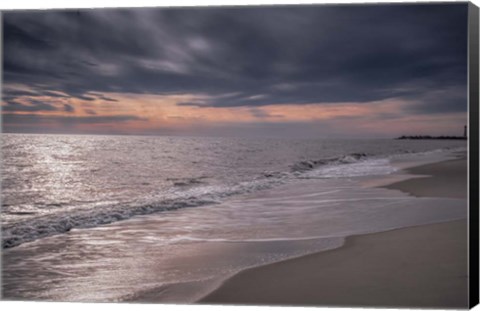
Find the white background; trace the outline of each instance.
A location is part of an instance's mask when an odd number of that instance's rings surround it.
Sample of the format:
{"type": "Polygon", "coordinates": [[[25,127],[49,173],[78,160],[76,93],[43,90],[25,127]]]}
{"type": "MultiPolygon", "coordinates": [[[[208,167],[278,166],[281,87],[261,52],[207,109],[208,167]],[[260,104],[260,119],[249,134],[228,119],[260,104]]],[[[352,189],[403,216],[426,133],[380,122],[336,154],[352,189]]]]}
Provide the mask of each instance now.
{"type": "MultiPolygon", "coordinates": [[[[61,2],[57,0],[0,0],[0,10],[21,9],[75,8],[127,7],[178,6],[217,5],[228,5],[291,4],[334,3],[349,3],[418,2],[429,2],[427,1],[401,1],[395,0],[391,1],[353,0],[335,0],[331,1],[327,0],[296,0],[247,0],[243,1],[239,0],[73,0],[61,2]]],[[[108,310],[117,311],[127,311],[131,310],[150,311],[164,310],[169,311],[210,311],[299,311],[316,310],[323,311],[336,310],[341,311],[346,310],[350,311],[357,310],[372,311],[380,309],[359,308],[355,309],[347,308],[316,308],[292,307],[218,306],[180,305],[127,304],[96,304],[74,303],[55,303],[33,302],[8,302],[2,301],[0,304],[0,309],[8,311],[27,310],[50,311],[78,311],[88,309],[90,311],[108,310]]],[[[471,1],[480,7],[480,0],[471,1]]],[[[435,2],[455,2],[453,1],[437,1],[435,2]]],[[[474,310],[479,311],[480,307],[477,306],[474,310]]]]}

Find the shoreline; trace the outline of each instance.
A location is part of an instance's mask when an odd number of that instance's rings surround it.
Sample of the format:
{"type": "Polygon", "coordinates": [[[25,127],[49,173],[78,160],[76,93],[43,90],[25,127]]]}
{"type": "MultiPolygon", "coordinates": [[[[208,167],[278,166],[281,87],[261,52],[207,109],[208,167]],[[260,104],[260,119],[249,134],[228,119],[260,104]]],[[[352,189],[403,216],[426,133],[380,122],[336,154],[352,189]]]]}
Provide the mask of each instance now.
{"type": "MultiPolygon", "coordinates": [[[[323,254],[334,249],[341,249],[346,237],[391,231],[396,229],[451,221],[466,218],[465,201],[458,199],[418,198],[380,187],[379,181],[386,184],[391,178],[365,176],[351,179],[315,179],[297,181],[250,195],[245,195],[221,204],[169,213],[135,218],[127,221],[85,230],[73,230],[65,235],[58,235],[39,240],[26,247],[11,248],[3,258],[7,268],[3,294],[9,299],[25,299],[69,301],[114,301],[155,303],[190,303],[201,302],[214,292],[225,289],[225,283],[236,278],[239,272],[257,268],[261,270],[274,266],[276,272],[265,280],[289,274],[290,270],[277,266],[289,260],[296,266],[304,256],[323,254]],[[51,267],[55,274],[42,274],[46,266],[51,267]],[[203,227],[217,228],[212,236],[203,227]],[[31,258],[31,265],[25,266],[22,258],[31,258]],[[89,258],[87,266],[94,269],[85,269],[85,258],[89,258]],[[187,228],[186,232],[177,232],[176,228],[187,228]],[[364,186],[371,180],[378,185],[364,186]],[[193,222],[202,226],[189,228],[193,222]],[[68,288],[54,284],[68,284],[68,288]],[[70,259],[65,266],[65,255],[70,259]],[[124,254],[118,261],[118,253],[124,254]],[[53,286],[44,285],[47,280],[53,286]],[[104,276],[98,280],[99,272],[104,276]],[[142,251],[140,258],[137,251],[142,251]]],[[[296,304],[323,305],[325,301],[319,301],[313,290],[321,285],[320,281],[302,282],[294,288],[273,292],[278,297],[296,296],[300,292],[315,294],[311,301],[304,299],[296,304]]],[[[301,268],[307,276],[317,272],[318,265],[301,268]]],[[[427,158],[414,163],[433,163],[432,158],[427,158]]],[[[264,304],[290,304],[275,300],[264,304]]],[[[343,258],[352,257],[350,248],[343,258]]],[[[456,234],[464,225],[457,225],[456,234]]]]}
{"type": "Polygon", "coordinates": [[[403,170],[411,176],[408,179],[381,186],[383,188],[398,190],[413,196],[420,197],[466,198],[467,198],[467,171],[466,158],[458,158],[434,163],[411,167],[403,170]]]}
{"type": "MultiPolygon", "coordinates": [[[[346,306],[466,308],[468,304],[467,233],[467,220],[455,220],[446,222],[408,227],[369,234],[348,236],[341,247],[331,250],[316,253],[244,270],[227,279],[216,289],[196,302],[202,304],[286,305],[346,306]],[[358,258],[363,258],[362,262],[358,263],[358,258]]],[[[399,190],[415,197],[438,197],[462,199],[467,195],[467,179],[466,158],[455,159],[407,168],[403,171],[412,175],[409,179],[378,187],[399,190]]]]}
{"type": "MultiPolygon", "coordinates": [[[[462,309],[468,307],[468,291],[466,270],[467,254],[466,238],[463,245],[456,240],[448,246],[458,246],[457,252],[464,254],[465,269],[455,269],[466,272],[455,275],[454,284],[451,279],[448,284],[431,284],[429,279],[422,279],[410,272],[406,277],[404,269],[408,268],[410,256],[403,251],[395,252],[396,245],[378,253],[378,244],[385,246],[408,238],[409,243],[417,244],[411,248],[416,251],[416,259],[420,261],[422,252],[417,252],[424,242],[430,242],[444,232],[446,238],[453,230],[459,235],[466,234],[466,220],[455,220],[442,223],[415,226],[376,233],[346,237],[344,244],[338,248],[244,270],[224,281],[219,287],[196,302],[202,304],[264,305],[338,307],[431,308],[462,309]],[[402,254],[406,259],[393,270],[391,264],[402,254]],[[318,267],[323,264],[329,267],[330,271],[313,271],[312,267],[318,267]],[[417,237],[422,235],[429,235],[423,240],[417,237]],[[413,283],[408,277],[417,277],[413,283]],[[375,252],[373,257],[366,252],[375,252]],[[381,259],[372,261],[377,256],[381,259]],[[385,261],[390,261],[385,267],[385,261]],[[429,292],[423,291],[428,287],[429,292]]],[[[437,268],[433,267],[426,273],[422,271],[422,275],[428,274],[428,278],[435,278],[437,268]]],[[[452,265],[452,260],[440,261],[435,266],[452,265]]],[[[424,260],[421,265],[427,267],[431,262],[424,260]]],[[[441,248],[442,245],[429,245],[430,248],[441,248]]],[[[443,251],[437,252],[431,255],[444,255],[443,251]]],[[[441,277],[435,281],[441,281],[441,277]]]]}

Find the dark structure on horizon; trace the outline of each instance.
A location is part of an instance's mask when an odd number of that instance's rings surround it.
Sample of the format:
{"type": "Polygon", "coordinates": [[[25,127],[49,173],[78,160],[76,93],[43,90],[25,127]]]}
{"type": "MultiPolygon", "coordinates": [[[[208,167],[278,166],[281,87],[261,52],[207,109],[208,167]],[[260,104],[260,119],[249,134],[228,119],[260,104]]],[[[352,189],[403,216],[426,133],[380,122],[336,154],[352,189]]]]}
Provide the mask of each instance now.
{"type": "Polygon", "coordinates": [[[417,135],[407,136],[403,135],[395,139],[398,139],[396,140],[413,139],[433,140],[465,140],[468,138],[465,136],[439,136],[421,135],[417,135]]]}
{"type": "Polygon", "coordinates": [[[395,139],[398,139],[396,140],[413,139],[419,139],[430,140],[434,139],[443,140],[466,140],[467,138],[467,125],[465,125],[464,128],[464,132],[463,136],[440,136],[420,135],[403,135],[395,139]]]}

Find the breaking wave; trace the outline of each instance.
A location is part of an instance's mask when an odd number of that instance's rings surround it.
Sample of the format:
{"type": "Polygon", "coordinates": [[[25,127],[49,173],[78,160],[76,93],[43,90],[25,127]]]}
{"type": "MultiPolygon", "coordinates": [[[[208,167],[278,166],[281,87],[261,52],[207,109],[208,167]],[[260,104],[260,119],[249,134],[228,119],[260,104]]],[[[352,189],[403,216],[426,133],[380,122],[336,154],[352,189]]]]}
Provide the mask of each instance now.
{"type": "Polygon", "coordinates": [[[314,160],[305,160],[294,164],[290,167],[290,171],[264,171],[252,180],[242,182],[232,185],[214,185],[208,183],[208,177],[204,176],[182,180],[170,179],[173,189],[169,196],[153,197],[147,200],[124,203],[99,205],[66,212],[32,218],[2,227],[2,248],[9,248],[44,237],[67,232],[75,228],[90,228],[128,219],[136,216],[218,203],[229,196],[250,193],[284,183],[289,180],[316,178],[336,178],[371,175],[382,175],[389,174],[395,171],[388,158],[379,158],[362,153],[353,153],[339,157],[314,160]]]}

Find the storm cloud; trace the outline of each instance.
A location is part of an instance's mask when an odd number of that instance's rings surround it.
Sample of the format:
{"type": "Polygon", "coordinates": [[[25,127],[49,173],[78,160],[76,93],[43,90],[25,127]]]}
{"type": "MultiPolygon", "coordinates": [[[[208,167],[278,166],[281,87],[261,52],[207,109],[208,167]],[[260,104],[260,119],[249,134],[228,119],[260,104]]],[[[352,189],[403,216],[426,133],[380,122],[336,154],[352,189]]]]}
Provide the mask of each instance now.
{"type": "Polygon", "coordinates": [[[11,100],[7,100],[7,105],[3,106],[2,109],[3,111],[14,112],[20,112],[18,111],[27,112],[52,111],[54,111],[58,110],[58,108],[50,104],[45,103],[32,100],[31,100],[29,105],[28,105],[11,100]]]}
{"type": "Polygon", "coordinates": [[[127,115],[107,116],[85,116],[81,117],[61,116],[50,116],[30,114],[14,114],[8,113],[3,115],[3,119],[4,123],[11,124],[17,123],[21,124],[22,123],[32,124],[37,123],[49,123],[76,124],[94,124],[114,122],[125,122],[135,120],[143,120],[136,116],[127,115]]]}
{"type": "MultiPolygon", "coordinates": [[[[335,5],[216,8],[159,8],[5,12],[3,16],[4,26],[4,102],[13,102],[25,96],[32,98],[45,96],[71,98],[87,101],[100,100],[114,105],[119,99],[109,97],[104,93],[150,95],[198,94],[200,99],[178,103],[179,106],[206,107],[258,107],[273,105],[335,104],[345,102],[365,103],[393,98],[417,103],[406,112],[419,114],[432,113],[463,112],[467,111],[467,3],[448,4],[335,5]]],[[[6,111],[35,109],[19,104],[2,106],[6,111]]],[[[251,114],[261,117],[265,116],[263,111],[253,109],[251,114]]],[[[42,103],[37,109],[48,110],[48,103],[42,103]]],[[[65,112],[73,112],[74,106],[64,106],[65,112]]]]}

